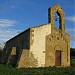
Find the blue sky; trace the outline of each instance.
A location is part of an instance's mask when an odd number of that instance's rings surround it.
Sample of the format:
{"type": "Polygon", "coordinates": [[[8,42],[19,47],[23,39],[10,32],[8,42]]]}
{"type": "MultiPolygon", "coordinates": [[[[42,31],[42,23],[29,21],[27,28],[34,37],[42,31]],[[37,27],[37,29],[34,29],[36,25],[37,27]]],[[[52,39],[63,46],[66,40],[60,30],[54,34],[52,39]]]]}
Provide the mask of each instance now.
{"type": "Polygon", "coordinates": [[[71,37],[70,39],[71,41],[70,40],[71,44],[70,42],[71,47],[75,47],[75,14],[74,9],[75,11],[74,5],[75,1],[73,0],[0,0],[0,46],[4,46],[2,45],[8,40],[21,32],[30,27],[31,27],[39,25],[48,23],[48,8],[52,6],[57,3],[60,4],[60,5],[64,11],[65,12],[65,16],[66,20],[65,21],[65,25],[67,33],[69,33],[71,37]]]}

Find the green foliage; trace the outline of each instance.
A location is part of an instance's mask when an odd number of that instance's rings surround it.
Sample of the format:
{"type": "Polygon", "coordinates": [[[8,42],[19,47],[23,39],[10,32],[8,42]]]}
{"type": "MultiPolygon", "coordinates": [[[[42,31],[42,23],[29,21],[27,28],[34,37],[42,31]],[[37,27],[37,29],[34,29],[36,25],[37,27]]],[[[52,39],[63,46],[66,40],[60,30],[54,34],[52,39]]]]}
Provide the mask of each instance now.
{"type": "MultiPolygon", "coordinates": [[[[41,68],[43,67],[37,68],[20,68],[22,69],[15,68],[11,67],[13,66],[7,65],[2,65],[1,63],[0,68],[0,75],[75,75],[75,67],[64,67],[66,68],[62,67],[49,67],[41,68]]],[[[74,61],[73,60],[73,62],[74,62],[74,61]]]]}
{"type": "Polygon", "coordinates": [[[69,67],[46,67],[42,68],[44,67],[36,68],[23,68],[17,69],[19,68],[13,68],[12,66],[8,65],[4,65],[0,64],[0,75],[75,75],[75,60],[73,59],[71,59],[71,66],[69,67]]]}
{"type": "Polygon", "coordinates": [[[71,59],[71,66],[74,67],[75,67],[75,59],[71,59]]]}
{"type": "Polygon", "coordinates": [[[70,48],[70,55],[71,59],[75,59],[75,48],[70,48]]]}

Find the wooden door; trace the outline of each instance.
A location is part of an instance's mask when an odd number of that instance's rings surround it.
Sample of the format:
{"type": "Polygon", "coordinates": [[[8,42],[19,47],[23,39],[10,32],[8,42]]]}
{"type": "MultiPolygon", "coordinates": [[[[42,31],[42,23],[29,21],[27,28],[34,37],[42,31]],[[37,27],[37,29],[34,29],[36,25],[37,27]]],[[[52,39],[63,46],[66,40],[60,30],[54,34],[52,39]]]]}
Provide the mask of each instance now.
{"type": "Polygon", "coordinates": [[[61,51],[57,50],[56,49],[55,56],[55,66],[61,66],[61,51]]]}

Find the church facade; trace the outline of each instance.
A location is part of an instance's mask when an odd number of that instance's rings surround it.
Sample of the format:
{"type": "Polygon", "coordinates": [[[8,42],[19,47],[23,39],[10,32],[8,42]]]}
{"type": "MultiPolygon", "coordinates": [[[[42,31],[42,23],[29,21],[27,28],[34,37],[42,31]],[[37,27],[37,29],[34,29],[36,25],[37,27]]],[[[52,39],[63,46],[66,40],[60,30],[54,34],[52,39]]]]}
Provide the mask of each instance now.
{"type": "Polygon", "coordinates": [[[70,66],[70,37],[65,31],[65,19],[64,12],[60,6],[59,4],[55,4],[55,5],[48,9],[48,24],[44,24],[39,26],[33,27],[28,29],[11,39],[6,42],[3,52],[2,57],[2,61],[0,62],[7,64],[15,65],[17,67],[21,68],[36,67],[41,67],[56,66],[62,66],[67,67],[65,66],[70,66]],[[59,17],[59,28],[56,28],[54,22],[54,16],[55,18],[54,14],[57,13],[59,17]]]}

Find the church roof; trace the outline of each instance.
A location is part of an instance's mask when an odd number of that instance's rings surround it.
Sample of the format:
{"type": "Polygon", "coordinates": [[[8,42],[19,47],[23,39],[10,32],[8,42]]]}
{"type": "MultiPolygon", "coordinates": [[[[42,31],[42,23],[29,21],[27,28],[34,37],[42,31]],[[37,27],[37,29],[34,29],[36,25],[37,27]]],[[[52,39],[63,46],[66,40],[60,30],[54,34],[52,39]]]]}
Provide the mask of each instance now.
{"type": "Polygon", "coordinates": [[[6,43],[15,38],[19,36],[28,31],[32,28],[35,28],[47,25],[48,24],[50,23],[45,23],[47,24],[44,24],[32,27],[29,28],[20,33],[7,41],[6,43]]]}

